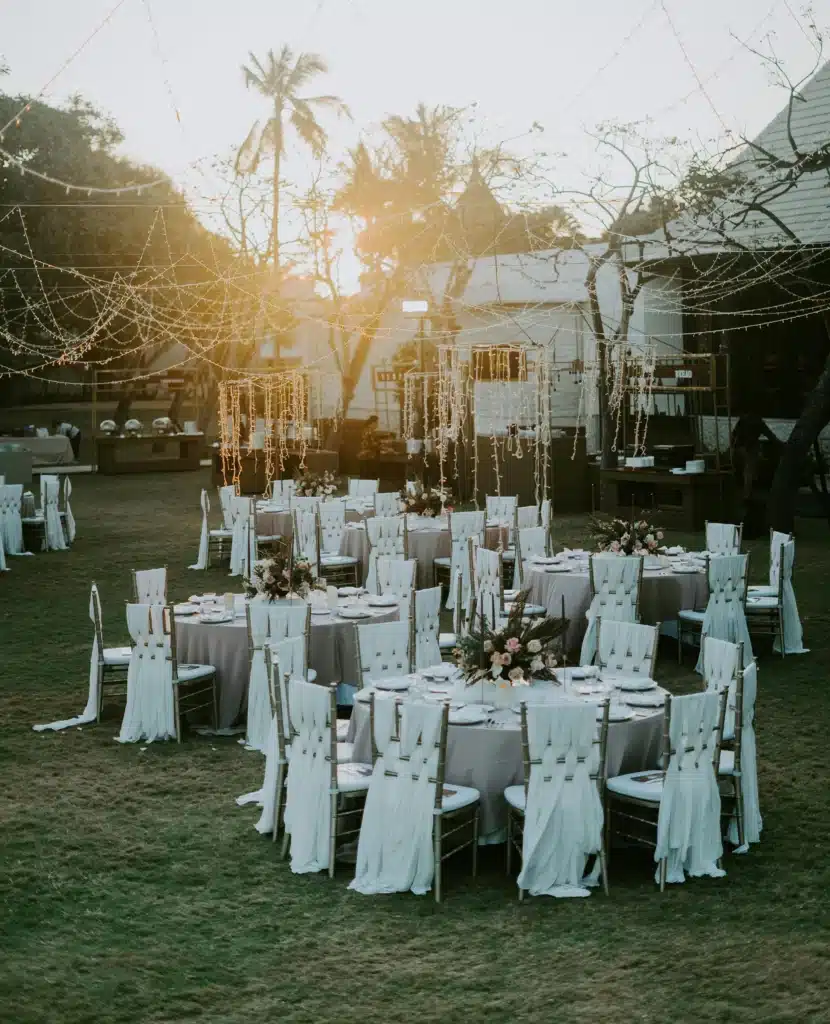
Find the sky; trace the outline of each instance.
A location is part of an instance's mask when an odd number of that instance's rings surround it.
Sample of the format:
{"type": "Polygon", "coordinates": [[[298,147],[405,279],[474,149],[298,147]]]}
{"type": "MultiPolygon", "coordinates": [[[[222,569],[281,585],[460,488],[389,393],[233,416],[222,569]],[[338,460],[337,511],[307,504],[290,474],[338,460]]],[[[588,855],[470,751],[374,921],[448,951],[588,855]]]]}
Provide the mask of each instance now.
{"type": "MultiPolygon", "coordinates": [[[[131,157],[160,167],[186,188],[194,179],[194,165],[241,143],[252,121],[264,113],[265,100],[245,89],[240,67],[251,49],[260,55],[283,44],[324,54],[331,68],[312,91],[339,94],[352,107],[353,122],[326,121],[335,155],[375,128],[386,113],[410,113],[419,101],[463,106],[476,102],[476,117],[485,143],[513,138],[518,153],[532,144],[567,154],[556,170],[562,185],[575,187],[597,159],[585,129],[605,120],[635,121],[650,116],[656,134],[675,134],[704,142],[727,130],[755,135],[783,105],[786,96],[770,84],[768,71],[738,40],[762,47],[770,33],[777,54],[795,78],[807,71],[815,59],[796,0],[508,0],[234,0],[0,0],[0,50],[12,71],[2,83],[5,91],[39,95],[58,103],[77,91],[115,117],[126,137],[123,151],[131,157]],[[534,121],[544,126],[544,141],[526,134],[534,121]]],[[[285,174],[302,178],[309,166],[299,151],[290,151],[285,174]]],[[[830,0],[814,0],[813,11],[820,26],[830,24],[830,0]]]]}

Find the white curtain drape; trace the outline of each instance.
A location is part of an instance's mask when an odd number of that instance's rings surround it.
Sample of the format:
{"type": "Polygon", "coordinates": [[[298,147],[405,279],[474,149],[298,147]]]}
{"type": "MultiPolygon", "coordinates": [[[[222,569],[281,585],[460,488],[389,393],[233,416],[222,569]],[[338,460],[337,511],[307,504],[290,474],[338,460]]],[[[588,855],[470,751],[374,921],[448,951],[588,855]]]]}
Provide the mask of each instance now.
{"type": "MultiPolygon", "coordinates": [[[[439,705],[411,703],[401,707],[399,741],[388,740],[385,750],[375,763],[367,796],[359,839],[355,877],[349,888],[366,895],[410,891],[421,896],[430,890],[434,874],[434,861],[432,841],[435,782],[439,752],[438,746],[443,710],[439,705]]],[[[389,733],[390,706],[394,715],[394,701],[378,700],[375,704],[375,719],[380,718],[380,741],[389,733]]]]}
{"type": "Polygon", "coordinates": [[[164,628],[165,609],[162,605],[132,604],[127,606],[127,626],[134,644],[128,671],[126,709],[117,741],[123,743],[144,740],[148,742],[175,738],[175,720],[170,639],[164,628]]]}
{"type": "Polygon", "coordinates": [[[99,657],[103,654],[99,650],[98,638],[100,631],[101,616],[99,596],[96,584],[92,584],[89,605],[89,617],[93,624],[93,643],[90,658],[88,686],[88,697],[85,709],[80,715],[70,719],[32,726],[34,731],[57,731],[90,723],[96,720],[98,711],[100,679],[99,668],[99,657]]]}
{"type": "Polygon", "coordinates": [[[209,525],[209,519],[210,505],[208,493],[206,489],[202,489],[200,503],[201,505],[202,517],[200,540],[197,562],[189,567],[190,569],[203,570],[207,569],[208,561],[209,525]]]}
{"type": "MultiPolygon", "coordinates": [[[[803,632],[792,581],[795,551],[794,541],[789,541],[783,547],[783,564],[779,570],[783,575],[783,616],[784,654],[802,654],[810,652],[803,644],[803,632]]],[[[774,649],[780,652],[780,643],[777,637],[774,643],[774,649]]]]}
{"type": "Polygon", "coordinates": [[[586,615],[588,623],[580,654],[579,665],[590,665],[593,661],[596,649],[596,619],[636,622],[642,559],[636,556],[593,555],[590,560],[594,587],[594,593],[586,615]]]}
{"type": "MultiPolygon", "coordinates": [[[[744,609],[747,555],[725,555],[711,558],[708,571],[709,595],[701,632],[709,637],[744,644],[744,658],[747,662],[753,659],[753,651],[744,609]]],[[[703,673],[703,658],[701,652],[696,665],[696,672],[703,673]]]]}
{"type": "Polygon", "coordinates": [[[295,873],[312,873],[327,869],[329,865],[331,829],[331,734],[335,724],[330,721],[330,696],[327,688],[292,678],[288,691],[291,726],[296,734],[291,742],[286,787],[285,827],[291,838],[291,870],[295,873]]]}
{"type": "Polygon", "coordinates": [[[73,544],[76,536],[76,524],[70,503],[70,499],[72,492],[72,486],[70,477],[68,475],[64,477],[64,508],[66,529],[66,533],[69,544],[73,544]]]}
{"type": "Polygon", "coordinates": [[[517,885],[533,894],[560,897],[580,897],[590,895],[584,879],[587,858],[600,850],[602,841],[603,806],[590,773],[598,768],[598,747],[594,742],[597,727],[595,705],[554,705],[528,706],[528,736],[531,759],[542,761],[531,766],[525,814],[522,863],[517,885]]]}
{"type": "Polygon", "coordinates": [[[721,803],[713,763],[715,735],[719,715],[720,697],[716,692],[709,691],[671,699],[670,738],[672,753],[665,778],[659,810],[656,855],[658,869],[655,877],[659,880],[659,860],[667,859],[667,882],[683,883],[686,873],[694,877],[705,875],[721,878],[726,873],[716,865],[723,852],[720,828],[721,803]]]}

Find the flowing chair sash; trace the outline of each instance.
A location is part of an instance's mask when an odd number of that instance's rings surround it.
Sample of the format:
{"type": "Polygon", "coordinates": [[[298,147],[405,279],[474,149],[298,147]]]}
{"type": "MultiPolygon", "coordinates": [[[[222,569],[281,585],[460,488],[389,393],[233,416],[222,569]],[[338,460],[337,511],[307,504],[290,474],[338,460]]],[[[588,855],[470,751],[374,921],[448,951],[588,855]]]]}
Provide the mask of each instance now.
{"type": "Polygon", "coordinates": [[[441,651],[439,646],[441,587],[428,588],[430,589],[416,591],[414,595],[414,620],[413,625],[415,641],[414,659],[416,672],[441,663],[441,651]]]}
{"type": "MultiPolygon", "coordinates": [[[[723,852],[720,829],[721,802],[713,765],[714,749],[721,697],[715,691],[708,691],[672,699],[670,729],[671,754],[659,808],[656,861],[667,859],[667,882],[683,883],[686,873],[694,877],[705,875],[721,878],[726,873],[716,865],[723,852]]],[[[655,877],[659,881],[659,865],[655,877]]]]}
{"type": "MultiPolygon", "coordinates": [[[[470,537],[477,537],[482,544],[485,536],[485,512],[462,512],[460,513],[451,513],[449,518],[451,539],[451,559],[450,578],[454,581],[459,570],[462,577],[462,603],[465,608],[469,605],[471,583],[470,576],[469,541],[470,537]]],[[[456,587],[450,586],[445,607],[449,610],[455,609],[456,595],[456,587]]]]}
{"type": "Polygon", "coordinates": [[[737,822],[734,816],[730,822],[728,836],[730,842],[736,845],[735,854],[748,852],[750,844],[759,842],[763,824],[760,810],[758,789],[756,739],[754,729],[754,713],[757,690],[757,668],[754,661],[744,668],[743,687],[741,741],[741,776],[740,783],[743,802],[744,834],[745,842],[743,846],[737,847],[739,839],[737,822]]]}
{"type": "MultiPolygon", "coordinates": [[[[803,654],[809,651],[803,644],[803,633],[792,581],[795,550],[795,541],[789,541],[784,545],[783,554],[783,563],[778,570],[783,573],[783,612],[784,654],[803,654]]],[[[781,646],[777,637],[774,643],[774,649],[780,652],[781,646]]],[[[774,581],[777,589],[778,580],[774,581]]]]}
{"type": "Polygon", "coordinates": [[[390,718],[395,706],[394,700],[382,699],[375,702],[375,719],[380,718],[380,728],[375,732],[378,750],[386,740],[385,750],[375,764],[367,796],[359,838],[355,878],[348,887],[364,895],[410,891],[421,896],[431,889],[434,873],[434,857],[432,845],[433,814],[443,706],[430,704],[406,704],[401,708],[399,741],[391,740],[390,718]]]}
{"type": "Polygon", "coordinates": [[[584,881],[587,859],[602,848],[603,806],[591,774],[598,769],[599,751],[594,739],[596,732],[596,705],[549,704],[527,707],[528,741],[532,763],[528,784],[523,843],[522,866],[517,885],[535,895],[549,895],[557,897],[580,897],[590,895],[584,881]]]}
{"type": "Polygon", "coordinates": [[[59,510],[60,484],[59,477],[41,476],[41,506],[44,519],[44,537],[43,544],[44,550],[50,551],[57,550],[66,550],[67,546],[59,510]]]}
{"type": "Polygon", "coordinates": [[[210,505],[208,493],[206,489],[202,489],[200,502],[202,513],[202,519],[200,541],[197,562],[189,567],[191,569],[203,570],[207,569],[208,561],[208,553],[209,527],[208,518],[210,510],[210,505]]]}
{"type": "Polygon", "coordinates": [[[5,555],[5,546],[2,528],[0,528],[0,571],[8,571],[5,555]]]}
{"type": "MultiPolygon", "coordinates": [[[[707,636],[735,643],[743,643],[745,661],[753,660],[752,646],[744,609],[747,555],[723,555],[710,559],[708,572],[709,595],[701,632],[707,636]]],[[[696,666],[697,673],[703,673],[703,656],[701,651],[696,666]]]]}
{"type": "Polygon", "coordinates": [[[126,707],[118,741],[124,743],[144,740],[148,742],[175,738],[175,719],[170,638],[163,625],[166,608],[162,605],[132,604],[127,606],[127,626],[133,641],[133,649],[128,671],[126,707]]]}
{"type": "Polygon", "coordinates": [[[47,731],[59,731],[64,729],[87,724],[96,720],[98,711],[100,679],[99,672],[99,660],[102,653],[99,649],[99,637],[101,618],[100,600],[96,584],[92,584],[89,603],[89,617],[93,624],[93,643],[90,658],[88,688],[88,697],[85,709],[79,716],[71,719],[58,721],[47,724],[34,725],[33,730],[38,732],[47,731]]]}
{"type": "Polygon", "coordinates": [[[70,499],[72,492],[72,486],[70,477],[68,475],[64,477],[64,483],[63,487],[64,493],[64,506],[66,534],[69,544],[73,544],[76,536],[76,524],[70,503],[70,499]]]}
{"type": "Polygon", "coordinates": [[[267,602],[252,601],[247,606],[249,641],[251,645],[246,727],[246,749],[255,750],[265,753],[267,746],[271,717],[264,647],[269,638],[270,608],[267,602]]]}
{"type": "Polygon", "coordinates": [[[250,499],[242,497],[231,497],[230,502],[232,521],[232,534],[229,576],[247,575],[249,570],[250,520],[250,499]]]}
{"type": "Polygon", "coordinates": [[[405,539],[406,521],[404,516],[382,517],[375,516],[366,521],[367,538],[370,546],[366,583],[366,589],[373,594],[378,594],[377,561],[379,557],[406,559],[406,543],[405,539]]]}
{"type": "Polygon", "coordinates": [[[599,616],[604,620],[636,622],[642,566],[642,558],[635,556],[592,555],[590,560],[594,592],[586,615],[588,623],[580,654],[580,665],[592,664],[596,650],[597,636],[596,621],[599,616]]]}

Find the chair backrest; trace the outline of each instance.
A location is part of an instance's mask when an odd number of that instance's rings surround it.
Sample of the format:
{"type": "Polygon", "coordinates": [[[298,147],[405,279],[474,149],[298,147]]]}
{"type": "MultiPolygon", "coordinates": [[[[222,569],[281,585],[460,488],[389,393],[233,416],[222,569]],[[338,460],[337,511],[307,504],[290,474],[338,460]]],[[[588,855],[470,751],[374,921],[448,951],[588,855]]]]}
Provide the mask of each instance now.
{"type": "Polygon", "coordinates": [[[391,744],[396,743],[399,736],[399,702],[393,698],[377,698],[377,692],[372,692],[370,699],[370,732],[372,748],[372,764],[376,762],[379,756],[385,756],[390,750],[391,744]]]}
{"type": "MultiPolygon", "coordinates": [[[[293,677],[289,679],[287,690],[287,717],[289,730],[288,741],[292,751],[288,769],[288,800],[291,798],[292,772],[301,772],[310,780],[325,781],[326,796],[336,789],[337,770],[336,743],[336,686],[323,686],[293,677]],[[320,766],[321,762],[326,762],[328,766],[325,773],[314,771],[314,766],[320,766]]],[[[308,794],[312,799],[320,794],[308,794]]]]}
{"type": "Polygon", "coordinates": [[[725,555],[739,554],[741,548],[742,534],[742,524],[737,525],[733,524],[710,522],[705,523],[706,549],[710,554],[725,555]]]}
{"type": "Polygon", "coordinates": [[[162,605],[166,604],[167,588],[167,567],[162,567],[154,569],[133,571],[133,578],[135,603],[140,604],[162,605]]]}
{"type": "Polygon", "coordinates": [[[384,786],[400,792],[399,799],[412,795],[412,783],[425,780],[433,786],[433,806],[438,809],[442,807],[446,759],[449,703],[408,702],[395,706],[394,720],[390,709],[382,706],[394,702],[383,699],[375,702],[375,733],[372,740],[379,746],[385,742],[383,775],[378,777],[384,786]],[[394,721],[397,730],[392,734],[391,727],[394,721]]]}
{"type": "Polygon", "coordinates": [[[538,505],[520,506],[517,505],[515,512],[515,519],[514,526],[516,530],[526,529],[540,526],[540,510],[538,505]]]}
{"type": "Polygon", "coordinates": [[[268,614],[269,618],[268,633],[271,645],[284,639],[291,639],[299,637],[304,639],[306,651],[306,665],[308,665],[310,654],[311,605],[300,599],[289,599],[268,604],[268,614]]]}
{"type": "Polygon", "coordinates": [[[41,474],[40,479],[40,505],[41,509],[45,509],[47,498],[47,488],[50,495],[50,500],[54,503],[59,495],[60,479],[58,475],[54,474],[41,474]]]}
{"type": "Polygon", "coordinates": [[[501,553],[479,546],[475,552],[474,575],[474,608],[482,626],[486,624],[494,629],[502,613],[504,603],[501,553]]]}
{"type": "Polygon", "coordinates": [[[597,728],[597,705],[560,702],[532,704],[522,701],[520,708],[525,793],[528,793],[532,779],[536,783],[559,785],[561,781],[570,782],[586,777],[597,783],[595,792],[597,796],[604,781],[607,745],[609,702],[604,700],[599,706],[604,710],[597,728]]]}
{"type": "Polygon", "coordinates": [[[506,521],[511,523],[514,521],[515,513],[518,503],[518,498],[515,496],[486,496],[486,514],[487,520],[495,520],[506,521]]]}
{"type": "Polygon", "coordinates": [[[597,621],[598,639],[596,660],[599,667],[610,672],[638,675],[653,679],[656,660],[660,626],[610,620],[599,617],[597,621]]]}
{"type": "Polygon", "coordinates": [[[442,588],[439,586],[413,592],[411,620],[413,638],[412,643],[415,670],[419,671],[441,663],[441,653],[439,645],[440,615],[442,588]]]}
{"type": "Polygon", "coordinates": [[[399,492],[376,492],[374,495],[374,512],[376,517],[391,517],[401,514],[401,501],[399,492]]]}
{"type": "Polygon", "coordinates": [[[711,637],[704,634],[701,638],[702,671],[706,690],[717,693],[727,692],[727,702],[724,725],[725,735],[732,735],[735,724],[736,701],[740,701],[740,694],[743,688],[743,662],[744,658],[743,645],[711,637]]]}
{"type": "Polygon", "coordinates": [[[782,550],[785,544],[793,544],[793,555],[794,553],[794,542],[792,535],[771,530],[769,585],[777,589],[779,588],[780,574],[779,573],[782,550]]]}
{"type": "Polygon", "coordinates": [[[311,563],[315,572],[319,573],[318,522],[316,511],[294,510],[293,515],[294,526],[293,531],[295,557],[305,556],[311,563]]]}
{"type": "Polygon", "coordinates": [[[517,558],[528,559],[532,557],[545,557],[548,552],[548,535],[543,527],[539,526],[519,528],[517,535],[517,558]]]}
{"type": "Polygon", "coordinates": [[[749,555],[734,554],[711,558],[708,563],[707,575],[709,590],[709,603],[731,603],[735,602],[743,605],[746,597],[748,566],[749,555]]]}
{"type": "Polygon", "coordinates": [[[485,520],[485,513],[480,511],[472,511],[470,512],[453,512],[448,514],[448,526],[454,550],[457,546],[459,551],[463,553],[463,557],[467,558],[468,548],[468,540],[472,535],[479,538],[480,543],[484,544],[485,520]]]}
{"type": "Polygon", "coordinates": [[[94,582],[91,584],[89,608],[89,616],[93,623],[95,639],[97,646],[98,661],[103,659],[104,644],[101,607],[99,594],[97,586],[94,582]]]}
{"type": "Polygon", "coordinates": [[[399,516],[392,517],[372,517],[366,520],[366,529],[370,552],[374,551],[378,558],[382,556],[402,558],[406,558],[407,550],[407,529],[405,517],[399,516]]]}
{"type": "Polygon", "coordinates": [[[319,538],[321,554],[338,554],[339,552],[346,521],[345,514],[345,504],[339,502],[325,502],[320,505],[318,513],[319,517],[319,538]]]}
{"type": "Polygon", "coordinates": [[[223,520],[223,527],[226,529],[232,529],[233,525],[233,519],[231,509],[231,499],[236,496],[234,485],[226,485],[218,488],[219,497],[223,520]]]}
{"type": "Polygon", "coordinates": [[[4,550],[9,553],[18,553],[24,550],[21,506],[23,495],[23,484],[2,484],[0,488],[0,531],[3,535],[3,542],[4,550]]]}
{"type": "Polygon", "coordinates": [[[294,494],[289,497],[290,507],[292,511],[316,512],[322,502],[322,498],[314,496],[301,496],[294,494]]]}
{"type": "Polygon", "coordinates": [[[289,500],[295,495],[297,486],[296,480],[289,478],[272,480],[271,493],[273,499],[289,500]]]}
{"type": "Polygon", "coordinates": [[[712,771],[720,752],[720,738],[726,702],[726,692],[707,691],[676,697],[670,695],[666,696],[663,753],[663,767],[669,772],[704,770],[707,764],[712,771]]]}
{"type": "Polygon", "coordinates": [[[388,622],[356,626],[358,645],[358,658],[360,674],[359,687],[367,686],[368,680],[405,675],[411,671],[411,637],[410,624],[406,622],[388,622]]]}
{"type": "Polygon", "coordinates": [[[643,564],[643,559],[637,556],[591,555],[589,562],[590,591],[592,596],[591,610],[594,615],[619,621],[637,622],[639,617],[639,602],[643,564]]]}
{"type": "Polygon", "coordinates": [[[417,559],[408,560],[384,556],[377,559],[376,567],[378,590],[380,595],[393,594],[400,596],[402,600],[409,600],[409,595],[415,590],[416,582],[417,559]]]}
{"type": "Polygon", "coordinates": [[[348,483],[348,493],[350,497],[370,497],[378,492],[379,488],[379,480],[367,480],[356,478],[349,478],[348,483]]]}

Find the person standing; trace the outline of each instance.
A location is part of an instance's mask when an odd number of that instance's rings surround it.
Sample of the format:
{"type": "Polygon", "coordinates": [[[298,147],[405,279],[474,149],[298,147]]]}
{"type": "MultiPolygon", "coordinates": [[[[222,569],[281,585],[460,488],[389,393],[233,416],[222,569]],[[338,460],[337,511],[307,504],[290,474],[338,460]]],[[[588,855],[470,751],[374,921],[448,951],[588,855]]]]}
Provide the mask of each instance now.
{"type": "Polygon", "coordinates": [[[73,453],[75,460],[79,460],[79,455],[81,439],[81,432],[79,428],[71,423],[55,420],[53,423],[53,430],[55,435],[60,435],[68,437],[73,453]]]}

